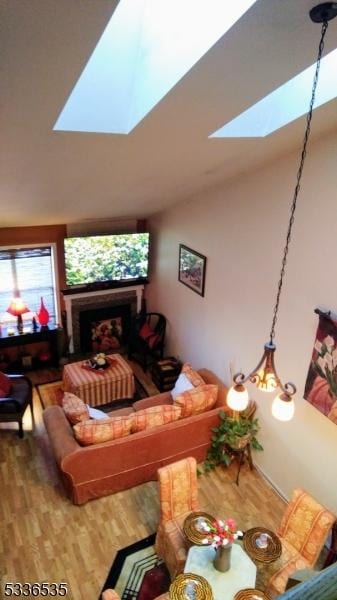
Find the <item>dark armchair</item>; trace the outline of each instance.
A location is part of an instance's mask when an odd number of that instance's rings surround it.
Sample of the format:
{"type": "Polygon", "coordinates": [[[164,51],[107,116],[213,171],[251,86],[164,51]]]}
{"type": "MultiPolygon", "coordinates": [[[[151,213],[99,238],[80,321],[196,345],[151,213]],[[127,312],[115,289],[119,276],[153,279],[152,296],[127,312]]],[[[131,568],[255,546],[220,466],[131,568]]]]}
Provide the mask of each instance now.
{"type": "Polygon", "coordinates": [[[23,427],[22,422],[23,416],[28,405],[30,406],[32,418],[34,421],[32,395],[32,383],[28,378],[22,375],[8,375],[11,381],[11,388],[8,396],[0,399],[0,422],[18,422],[19,427],[18,432],[19,437],[23,438],[23,427]]]}
{"type": "Polygon", "coordinates": [[[149,361],[163,358],[166,327],[166,319],[162,314],[154,312],[145,313],[141,312],[136,318],[131,327],[128,349],[128,357],[135,360],[140,363],[144,371],[148,368],[149,361]]]}

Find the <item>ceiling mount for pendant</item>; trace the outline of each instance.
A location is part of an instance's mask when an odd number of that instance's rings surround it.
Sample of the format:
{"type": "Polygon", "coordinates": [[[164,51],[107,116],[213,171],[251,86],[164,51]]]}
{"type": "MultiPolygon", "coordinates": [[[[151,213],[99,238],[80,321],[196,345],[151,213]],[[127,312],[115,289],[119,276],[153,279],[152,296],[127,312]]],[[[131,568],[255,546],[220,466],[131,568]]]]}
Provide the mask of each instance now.
{"type": "Polygon", "coordinates": [[[323,23],[333,19],[337,16],[337,2],[326,2],[318,5],[314,7],[310,10],[309,15],[312,21],[316,23],[323,23]]]}

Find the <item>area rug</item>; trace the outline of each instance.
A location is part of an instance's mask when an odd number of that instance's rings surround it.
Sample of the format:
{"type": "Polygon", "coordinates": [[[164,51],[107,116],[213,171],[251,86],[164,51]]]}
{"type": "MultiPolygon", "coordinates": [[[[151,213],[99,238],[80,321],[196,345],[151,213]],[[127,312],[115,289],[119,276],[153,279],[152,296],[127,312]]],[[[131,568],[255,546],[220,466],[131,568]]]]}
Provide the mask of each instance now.
{"type": "Polygon", "coordinates": [[[152,600],[169,589],[170,581],[169,573],[164,563],[158,557],[155,552],[154,544],[155,540],[155,533],[148,537],[129,546],[119,551],[116,556],[102,591],[109,588],[114,589],[120,596],[122,600],[152,600]]]}
{"type": "MultiPolygon", "coordinates": [[[[63,391],[61,379],[53,382],[37,385],[37,389],[41,403],[43,409],[53,405],[62,405],[63,391]]],[[[148,393],[136,377],[135,378],[135,394],[132,401],[134,401],[147,397],[148,393]]],[[[113,408],[120,408],[124,403],[124,407],[127,400],[122,400],[118,401],[114,401],[113,404],[107,404],[101,407],[102,410],[113,410],[113,408]]]]}

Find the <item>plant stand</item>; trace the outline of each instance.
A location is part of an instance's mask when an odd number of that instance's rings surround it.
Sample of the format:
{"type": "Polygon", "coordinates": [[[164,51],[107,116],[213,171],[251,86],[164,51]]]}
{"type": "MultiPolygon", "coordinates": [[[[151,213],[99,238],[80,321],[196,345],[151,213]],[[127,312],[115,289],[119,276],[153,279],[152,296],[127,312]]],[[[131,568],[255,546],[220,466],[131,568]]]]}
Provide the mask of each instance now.
{"type": "Polygon", "coordinates": [[[251,453],[251,449],[258,450],[264,450],[256,436],[259,430],[259,424],[257,419],[242,417],[235,418],[227,416],[224,411],[219,411],[219,423],[218,427],[212,429],[213,434],[211,438],[211,443],[204,462],[204,469],[206,473],[218,465],[223,465],[227,467],[230,465],[234,457],[238,457],[239,462],[238,471],[236,478],[236,484],[239,485],[239,476],[243,462],[247,458],[251,470],[253,469],[253,465],[251,453]]]}
{"type": "Polygon", "coordinates": [[[233,457],[238,459],[238,468],[235,483],[239,486],[239,479],[242,466],[246,458],[248,463],[251,471],[254,467],[251,452],[251,445],[249,441],[244,447],[240,448],[233,448],[226,445],[227,452],[234,456],[233,457]]]}

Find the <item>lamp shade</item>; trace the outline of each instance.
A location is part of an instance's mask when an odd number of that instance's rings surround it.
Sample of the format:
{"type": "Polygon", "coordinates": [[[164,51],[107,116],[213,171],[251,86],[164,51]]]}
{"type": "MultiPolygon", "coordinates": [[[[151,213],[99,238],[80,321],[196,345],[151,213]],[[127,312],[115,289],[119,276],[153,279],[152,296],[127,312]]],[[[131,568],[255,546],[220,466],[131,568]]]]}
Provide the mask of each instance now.
{"type": "Polygon", "coordinates": [[[275,390],[278,386],[278,381],[273,370],[269,371],[265,369],[261,368],[257,373],[257,382],[256,384],[258,389],[264,392],[271,392],[275,390]]]}
{"type": "Polygon", "coordinates": [[[249,401],[248,391],[244,385],[240,384],[236,384],[229,389],[226,400],[227,404],[232,410],[237,411],[242,411],[246,409],[248,405],[249,401]]]}
{"type": "Polygon", "coordinates": [[[284,421],[289,421],[293,418],[295,410],[295,406],[294,402],[291,397],[286,394],[282,393],[278,394],[273,401],[271,410],[273,415],[277,420],[284,421]]]}
{"type": "Polygon", "coordinates": [[[280,381],[276,373],[274,361],[274,354],[276,349],[275,345],[269,342],[264,347],[264,352],[262,357],[258,365],[253,373],[251,373],[249,377],[252,382],[256,385],[258,389],[264,392],[271,392],[275,390],[279,387],[280,381]]]}
{"type": "Polygon", "coordinates": [[[25,313],[30,312],[30,310],[22,299],[20,296],[12,298],[11,302],[6,312],[7,312],[12,315],[17,317],[20,316],[25,313]]]}

